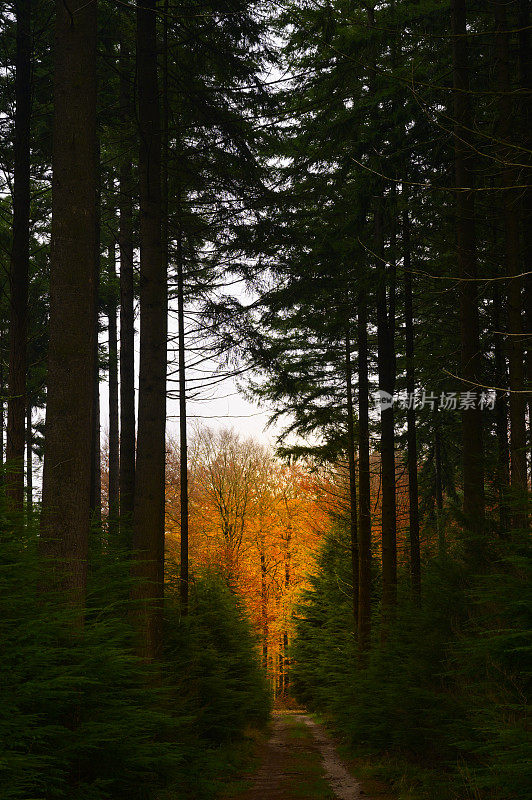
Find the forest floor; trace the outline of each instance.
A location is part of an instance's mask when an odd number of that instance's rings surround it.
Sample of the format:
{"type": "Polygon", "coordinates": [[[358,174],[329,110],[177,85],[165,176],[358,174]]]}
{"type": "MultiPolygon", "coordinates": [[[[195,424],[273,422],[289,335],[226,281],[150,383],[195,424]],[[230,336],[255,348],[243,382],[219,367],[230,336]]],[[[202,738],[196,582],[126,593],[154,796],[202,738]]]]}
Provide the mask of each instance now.
{"type": "Polygon", "coordinates": [[[393,796],[382,784],[355,777],[338,755],[335,744],[326,731],[306,713],[297,711],[274,712],[270,738],[261,745],[258,755],[259,767],[254,775],[245,776],[236,792],[234,785],[230,795],[225,795],[224,800],[394,800],[393,796]]]}

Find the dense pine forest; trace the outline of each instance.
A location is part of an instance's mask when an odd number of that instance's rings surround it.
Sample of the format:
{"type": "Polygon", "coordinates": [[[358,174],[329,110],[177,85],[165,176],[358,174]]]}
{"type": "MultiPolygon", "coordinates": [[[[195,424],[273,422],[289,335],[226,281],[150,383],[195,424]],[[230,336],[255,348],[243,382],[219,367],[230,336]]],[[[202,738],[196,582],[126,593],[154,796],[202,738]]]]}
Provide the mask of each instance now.
{"type": "Polygon", "coordinates": [[[531,0],[5,0],[0,18],[0,800],[333,800],[529,800],[532,783],[530,721],[532,406],[531,0]],[[271,426],[253,439],[240,424],[248,406],[268,415],[271,426]],[[227,415],[208,412],[219,397],[227,399],[227,415]]]}

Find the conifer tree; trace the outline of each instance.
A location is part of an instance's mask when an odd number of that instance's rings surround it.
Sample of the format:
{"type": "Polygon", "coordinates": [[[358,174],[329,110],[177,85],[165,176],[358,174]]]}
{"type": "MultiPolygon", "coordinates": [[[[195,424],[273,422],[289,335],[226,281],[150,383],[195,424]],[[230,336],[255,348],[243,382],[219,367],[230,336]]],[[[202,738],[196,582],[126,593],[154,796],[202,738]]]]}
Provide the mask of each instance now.
{"type": "Polygon", "coordinates": [[[31,23],[32,9],[30,1],[20,0],[16,6],[15,107],[13,205],[13,234],[10,265],[10,318],[9,385],[6,459],[8,467],[7,482],[7,492],[12,508],[17,511],[22,512],[24,489],[24,458],[26,403],[27,394],[26,383],[27,364],[28,294],[30,243],[30,135],[32,90],[31,83],[32,43],[31,23]]]}
{"type": "Polygon", "coordinates": [[[57,566],[60,583],[71,592],[75,601],[83,600],[86,583],[90,517],[91,439],[93,416],[94,317],[96,274],[96,181],[97,177],[96,106],[96,2],[88,4],[79,0],[68,7],[60,1],[56,3],[54,90],[54,122],[50,299],[50,338],[48,358],[45,455],[43,476],[41,529],[43,553],[60,560],[57,566]]]}
{"type": "Polygon", "coordinates": [[[137,75],[138,97],[140,201],[140,358],[138,422],[133,539],[134,559],[133,572],[138,581],[134,590],[136,604],[135,615],[139,638],[139,651],[148,661],[160,657],[162,649],[162,617],[164,566],[164,518],[167,334],[167,280],[161,242],[162,209],[161,186],[161,140],[157,66],[157,33],[156,0],[140,0],[137,4],[137,75]]]}

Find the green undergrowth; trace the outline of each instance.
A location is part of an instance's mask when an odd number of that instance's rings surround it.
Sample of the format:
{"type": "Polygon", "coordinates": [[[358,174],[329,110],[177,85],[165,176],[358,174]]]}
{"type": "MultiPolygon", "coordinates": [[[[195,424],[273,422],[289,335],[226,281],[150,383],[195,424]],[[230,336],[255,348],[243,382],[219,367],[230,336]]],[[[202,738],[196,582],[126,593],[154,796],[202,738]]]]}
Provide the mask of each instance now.
{"type": "MultiPolygon", "coordinates": [[[[530,795],[532,752],[527,713],[530,682],[531,577],[529,540],[519,536],[492,542],[487,566],[479,573],[458,548],[424,565],[423,606],[419,609],[413,606],[407,594],[407,577],[403,575],[396,618],[384,632],[378,623],[379,605],[375,605],[371,651],[361,665],[352,631],[349,548],[339,545],[337,533],[324,546],[318,574],[297,613],[297,636],[293,649],[292,688],[300,702],[321,714],[344,744],[345,752],[369,773],[391,782],[400,800],[528,800],[530,795]]],[[[374,590],[378,594],[378,574],[374,590]]]]}
{"type": "Polygon", "coordinates": [[[98,546],[92,559],[83,625],[60,596],[51,590],[38,553],[37,535],[3,518],[0,527],[0,763],[0,797],[4,800],[205,800],[218,796],[225,782],[241,771],[253,752],[248,726],[263,727],[269,715],[269,698],[258,662],[251,628],[238,601],[216,575],[194,582],[188,616],[183,618],[171,584],[166,599],[166,644],[163,664],[152,668],[135,656],[130,625],[130,580],[127,560],[98,546]]]}

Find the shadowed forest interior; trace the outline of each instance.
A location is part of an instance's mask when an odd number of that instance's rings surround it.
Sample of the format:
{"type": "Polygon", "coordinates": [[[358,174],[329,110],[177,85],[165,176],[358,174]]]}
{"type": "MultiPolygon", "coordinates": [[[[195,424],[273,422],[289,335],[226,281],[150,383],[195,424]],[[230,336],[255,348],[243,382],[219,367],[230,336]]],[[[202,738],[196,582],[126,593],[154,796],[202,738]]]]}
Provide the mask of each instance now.
{"type": "Polygon", "coordinates": [[[532,406],[531,0],[9,0],[0,13],[0,800],[360,800],[529,800],[532,783],[530,730],[532,406]]]}

